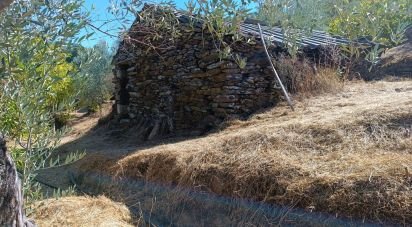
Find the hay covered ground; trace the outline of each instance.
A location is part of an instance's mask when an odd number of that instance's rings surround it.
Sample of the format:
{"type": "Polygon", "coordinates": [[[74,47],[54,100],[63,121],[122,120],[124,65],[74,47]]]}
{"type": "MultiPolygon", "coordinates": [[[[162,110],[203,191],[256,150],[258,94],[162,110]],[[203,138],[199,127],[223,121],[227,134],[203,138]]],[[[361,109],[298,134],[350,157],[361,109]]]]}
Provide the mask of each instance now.
{"type": "Polygon", "coordinates": [[[103,196],[92,198],[94,197],[78,196],[80,197],[72,196],[70,197],[64,197],[57,199],[49,199],[39,202],[35,206],[34,213],[31,218],[33,218],[38,226],[89,226],[110,227],[114,226],[119,227],[132,227],[132,220],[131,215],[127,207],[119,203],[116,203],[103,196]]]}
{"type": "Polygon", "coordinates": [[[85,171],[92,169],[101,171],[111,175],[186,186],[219,194],[252,199],[302,208],[312,211],[321,211],[352,218],[379,221],[392,221],[397,223],[412,224],[412,81],[385,82],[381,81],[372,83],[350,82],[341,92],[313,97],[297,102],[296,112],[291,112],[287,106],[280,106],[255,115],[246,121],[234,120],[225,124],[219,131],[203,137],[179,141],[164,141],[164,145],[154,145],[144,149],[140,148],[117,159],[109,158],[105,161],[92,156],[82,161],[80,165],[85,171]]]}
{"type": "MultiPolygon", "coordinates": [[[[38,175],[48,182],[59,187],[69,186],[70,182],[67,177],[62,177],[70,170],[96,174],[122,179],[170,184],[232,197],[244,198],[313,211],[325,212],[340,217],[347,217],[359,220],[382,222],[392,222],[408,225],[412,224],[412,80],[403,81],[347,82],[342,90],[313,97],[300,97],[296,104],[296,111],[292,112],[284,104],[253,115],[247,120],[233,120],[225,123],[221,128],[202,137],[192,138],[172,138],[143,143],[133,137],[133,128],[123,130],[118,128],[102,127],[91,130],[97,121],[92,118],[84,118],[75,126],[68,143],[61,145],[60,152],[64,154],[77,150],[86,151],[87,156],[72,166],[38,175]]],[[[119,200],[128,203],[127,197],[119,200]]]]}

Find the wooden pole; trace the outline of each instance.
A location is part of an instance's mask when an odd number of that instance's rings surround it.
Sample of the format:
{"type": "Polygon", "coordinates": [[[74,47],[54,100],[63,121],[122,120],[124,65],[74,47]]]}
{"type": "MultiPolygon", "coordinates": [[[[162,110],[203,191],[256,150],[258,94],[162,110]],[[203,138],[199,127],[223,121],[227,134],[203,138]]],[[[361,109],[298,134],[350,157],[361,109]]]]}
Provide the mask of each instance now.
{"type": "Polygon", "coordinates": [[[266,45],[264,38],[264,36],[260,25],[258,22],[257,26],[258,24],[261,39],[268,59],[271,66],[272,70],[274,73],[277,80],[281,87],[283,93],[286,98],[287,101],[289,106],[291,107],[292,111],[294,111],[294,107],[292,102],[281,80],[274,66],[268,51],[266,45]]]}

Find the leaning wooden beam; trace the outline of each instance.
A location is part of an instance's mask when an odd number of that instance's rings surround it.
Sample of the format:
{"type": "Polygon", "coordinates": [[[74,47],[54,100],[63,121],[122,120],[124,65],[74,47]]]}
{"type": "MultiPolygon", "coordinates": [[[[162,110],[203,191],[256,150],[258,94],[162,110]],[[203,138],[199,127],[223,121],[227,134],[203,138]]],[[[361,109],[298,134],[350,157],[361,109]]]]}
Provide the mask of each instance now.
{"type": "Polygon", "coordinates": [[[261,39],[266,53],[268,59],[270,63],[272,69],[275,75],[277,80],[281,87],[283,93],[286,98],[287,101],[292,110],[293,111],[294,111],[294,107],[292,102],[281,80],[274,66],[268,51],[266,45],[264,37],[260,24],[258,23],[259,30],[261,39]]]}

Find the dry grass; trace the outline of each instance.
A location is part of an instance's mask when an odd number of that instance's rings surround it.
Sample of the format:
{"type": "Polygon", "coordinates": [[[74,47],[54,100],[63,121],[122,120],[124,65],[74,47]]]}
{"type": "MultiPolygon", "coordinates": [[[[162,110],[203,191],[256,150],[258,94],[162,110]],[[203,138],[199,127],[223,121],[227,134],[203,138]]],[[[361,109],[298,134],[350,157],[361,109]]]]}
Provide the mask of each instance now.
{"type": "Polygon", "coordinates": [[[337,69],[333,67],[324,67],[318,66],[315,71],[314,64],[305,59],[301,60],[288,58],[288,57],[281,56],[274,62],[278,73],[282,76],[282,80],[286,85],[289,91],[295,94],[304,95],[306,96],[311,95],[341,91],[343,87],[342,79],[337,75],[337,69]]]}
{"type": "Polygon", "coordinates": [[[131,226],[132,219],[129,211],[126,206],[112,201],[102,196],[94,198],[90,197],[64,197],[57,199],[50,199],[39,202],[36,206],[35,212],[32,218],[33,218],[38,226],[92,226],[108,227],[117,226],[131,226]]]}
{"type": "Polygon", "coordinates": [[[223,195],[246,198],[286,205],[294,204],[298,207],[310,210],[327,212],[342,216],[368,219],[378,221],[391,221],[412,225],[412,81],[401,82],[351,83],[346,85],[343,91],[339,93],[309,98],[304,102],[297,102],[297,111],[291,113],[286,106],[280,106],[254,116],[250,120],[229,122],[224,130],[204,137],[180,142],[161,145],[138,151],[121,159],[117,163],[112,160],[105,163],[100,160],[93,164],[92,160],[86,160],[83,168],[103,166],[102,170],[115,176],[135,178],[193,187],[223,195]]]}

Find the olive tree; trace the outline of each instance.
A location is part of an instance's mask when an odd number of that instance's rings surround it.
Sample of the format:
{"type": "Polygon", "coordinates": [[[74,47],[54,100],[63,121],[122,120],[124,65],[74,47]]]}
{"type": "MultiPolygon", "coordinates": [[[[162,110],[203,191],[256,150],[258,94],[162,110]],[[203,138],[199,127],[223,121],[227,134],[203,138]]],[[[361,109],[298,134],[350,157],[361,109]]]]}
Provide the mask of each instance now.
{"type": "Polygon", "coordinates": [[[77,104],[80,107],[86,107],[93,112],[97,111],[102,103],[110,98],[113,92],[111,79],[112,69],[111,60],[112,62],[113,52],[105,41],[101,41],[90,48],[86,48],[80,47],[76,50],[77,54],[76,58],[74,59],[74,63],[77,64],[80,70],[75,80],[75,86],[79,91],[77,96],[79,101],[77,104]]]}
{"type": "MultiPolygon", "coordinates": [[[[41,194],[39,190],[39,185],[35,180],[37,170],[62,163],[58,160],[52,161],[50,157],[62,133],[54,128],[54,113],[72,104],[71,98],[55,99],[60,94],[61,74],[75,73],[76,69],[66,70],[61,69],[65,64],[67,50],[82,39],[78,35],[80,30],[85,26],[88,15],[80,10],[83,1],[79,0],[15,0],[11,5],[9,1],[0,1],[0,6],[4,9],[0,13],[0,79],[1,86],[0,91],[0,130],[11,142],[9,152],[2,151],[4,155],[0,157],[0,170],[10,169],[12,161],[10,154],[15,159],[17,171],[13,179],[22,179],[22,187],[27,208],[31,202],[41,198],[41,194]]],[[[18,186],[5,188],[4,194],[0,194],[1,204],[9,191],[14,188],[18,200],[18,186]]],[[[21,226],[21,222],[15,222],[10,223],[6,220],[4,225],[14,225],[21,226]]],[[[21,201],[15,206],[21,206],[21,201]]],[[[12,170],[7,176],[11,176],[12,170]]],[[[13,181],[18,185],[19,181],[13,181]]],[[[14,203],[8,203],[10,207],[14,203]]],[[[0,225],[3,225],[2,219],[0,225]]]]}

